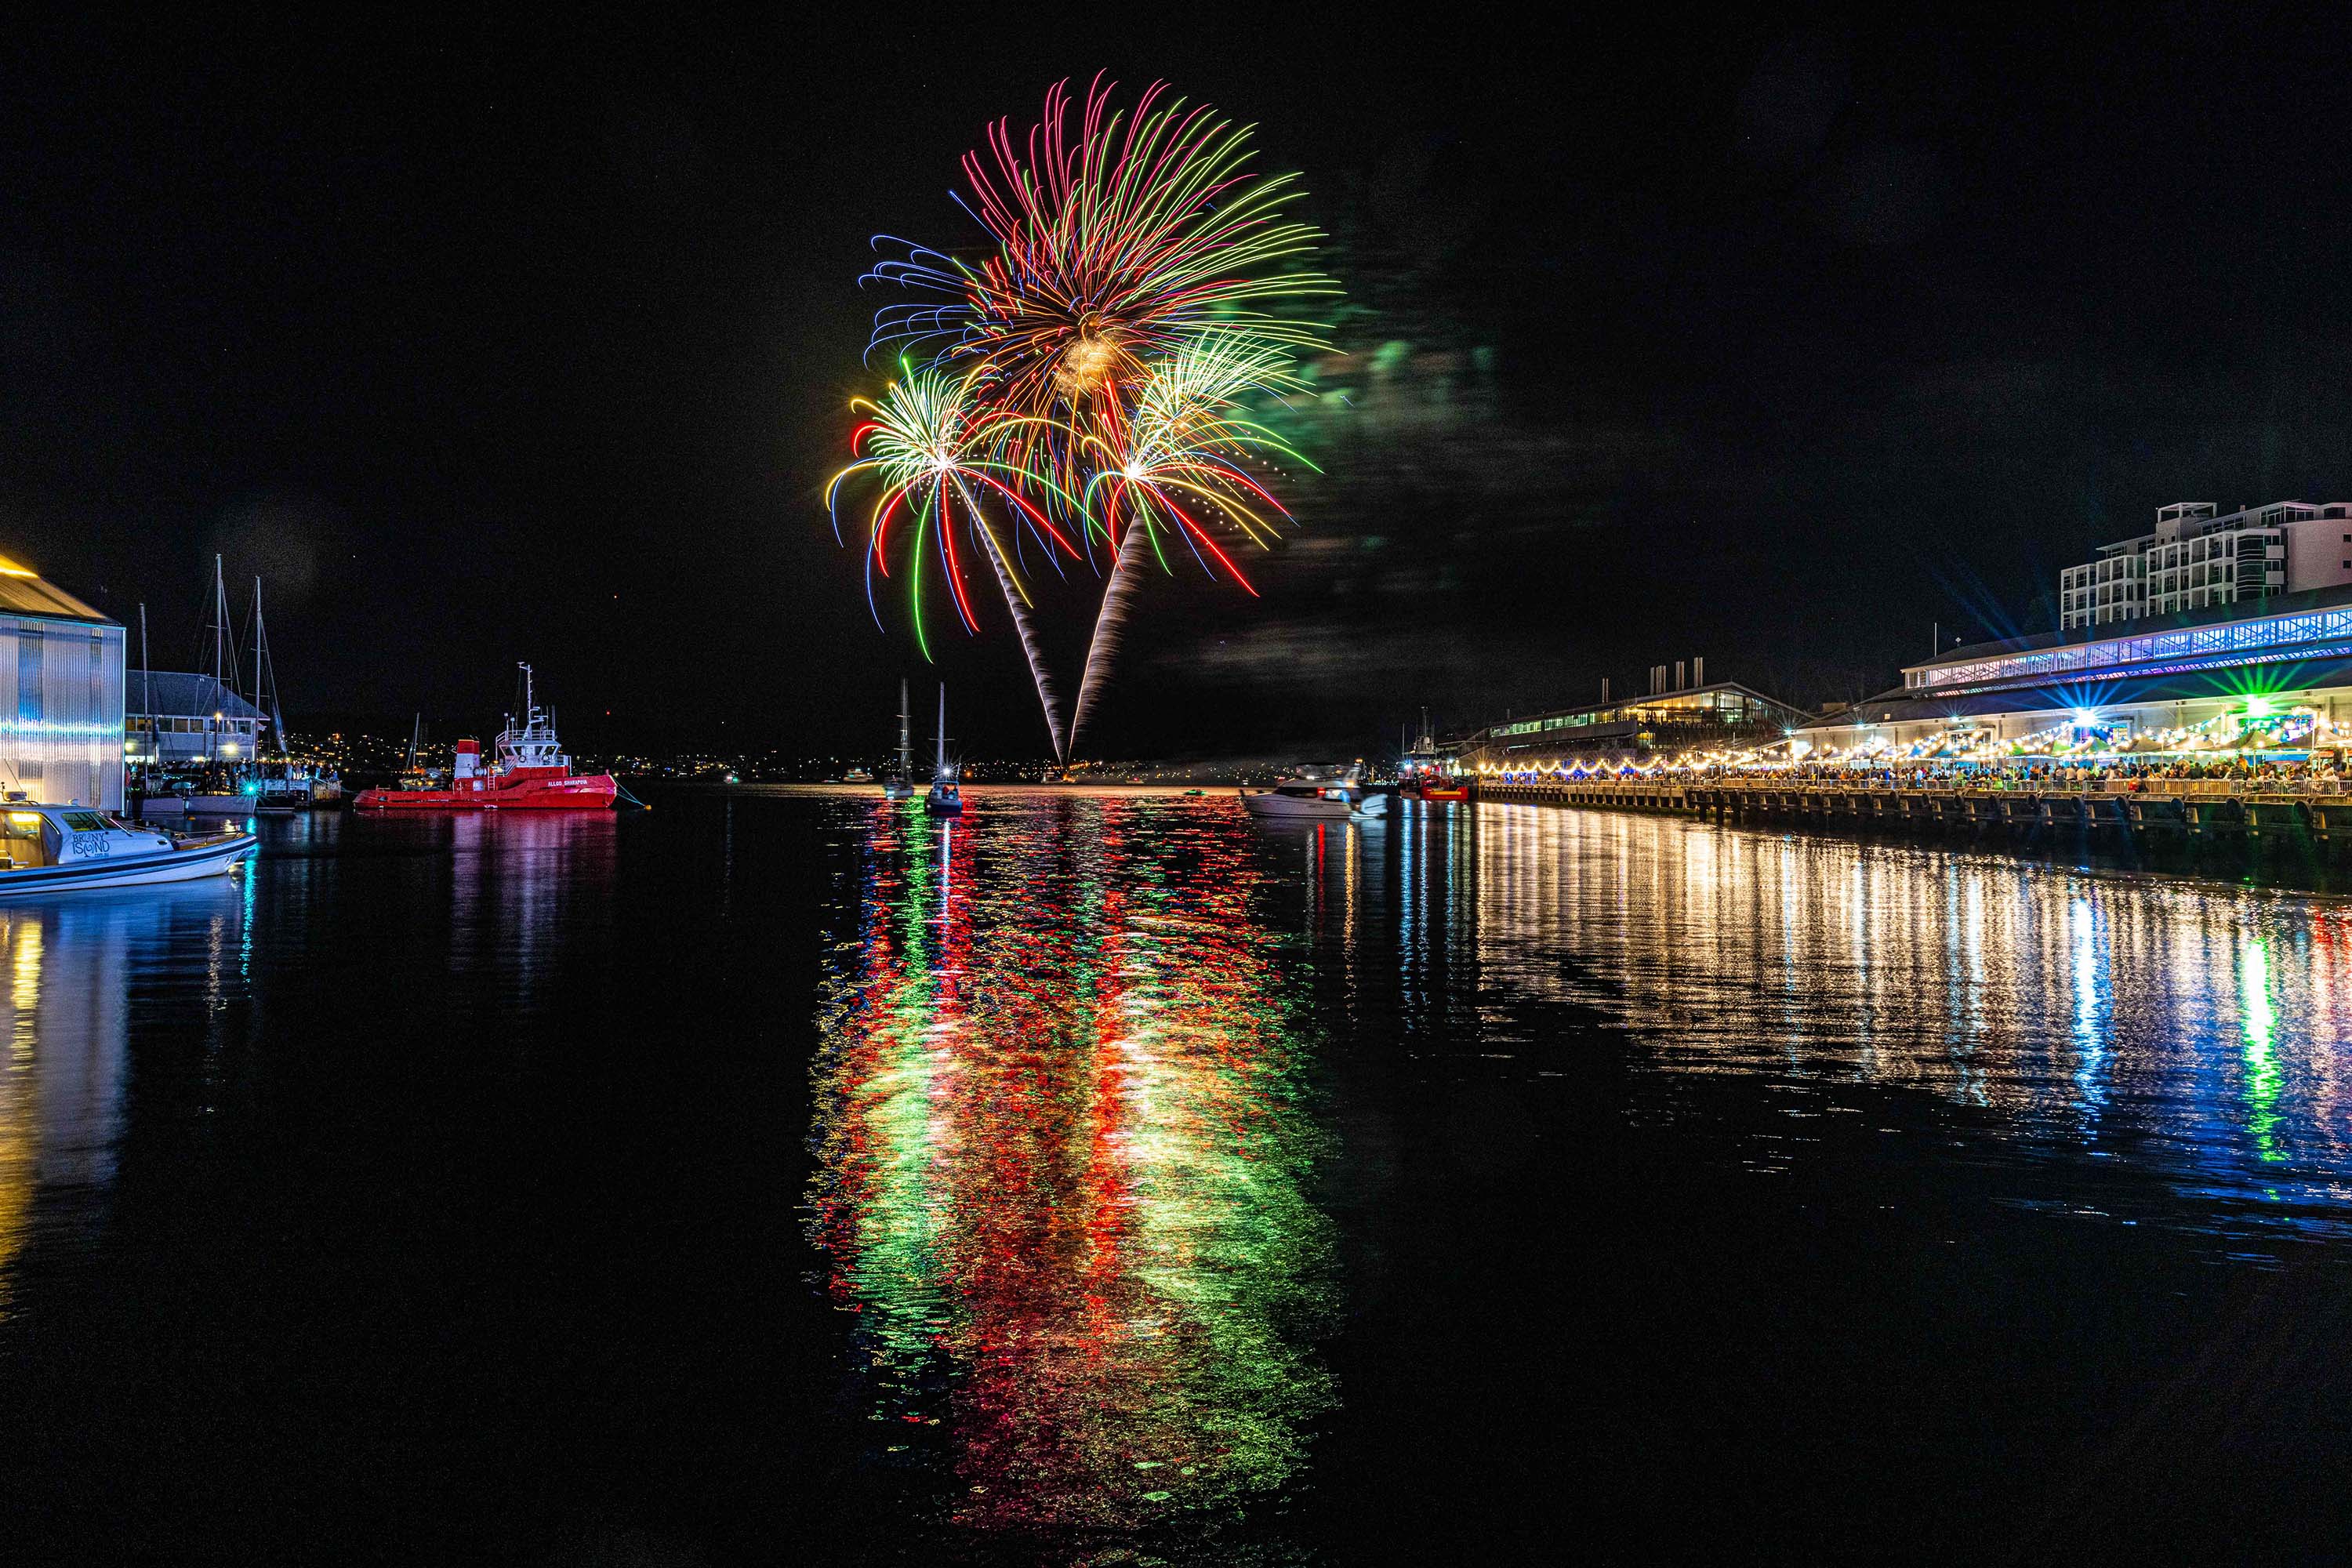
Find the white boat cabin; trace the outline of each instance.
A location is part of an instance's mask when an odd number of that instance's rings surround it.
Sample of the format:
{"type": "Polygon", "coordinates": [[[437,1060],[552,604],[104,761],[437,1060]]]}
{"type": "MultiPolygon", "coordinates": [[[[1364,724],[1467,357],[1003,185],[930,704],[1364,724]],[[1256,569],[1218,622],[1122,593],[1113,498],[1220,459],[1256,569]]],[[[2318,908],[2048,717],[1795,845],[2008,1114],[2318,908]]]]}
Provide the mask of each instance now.
{"type": "Polygon", "coordinates": [[[10,801],[0,804],[0,871],[98,863],[126,856],[143,856],[169,852],[174,844],[169,836],[154,829],[126,825],[109,813],[76,805],[58,806],[10,801]]]}

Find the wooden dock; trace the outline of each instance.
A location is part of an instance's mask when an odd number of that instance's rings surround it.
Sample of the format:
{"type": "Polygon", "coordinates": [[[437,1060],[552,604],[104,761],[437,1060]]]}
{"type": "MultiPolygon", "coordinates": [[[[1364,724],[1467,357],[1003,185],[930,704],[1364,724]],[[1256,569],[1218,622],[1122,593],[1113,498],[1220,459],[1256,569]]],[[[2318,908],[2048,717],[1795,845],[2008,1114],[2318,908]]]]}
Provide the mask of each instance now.
{"type": "Polygon", "coordinates": [[[2149,838],[2301,837],[2323,844],[2352,837],[2352,794],[2264,791],[2258,781],[2151,779],[2137,792],[2119,784],[2090,789],[1989,789],[1895,786],[1883,782],[1843,784],[1811,781],[1595,779],[1518,784],[1479,783],[1480,800],[1602,809],[1682,813],[1727,822],[1828,828],[1877,826],[1938,835],[2032,835],[2070,830],[2149,838]]]}

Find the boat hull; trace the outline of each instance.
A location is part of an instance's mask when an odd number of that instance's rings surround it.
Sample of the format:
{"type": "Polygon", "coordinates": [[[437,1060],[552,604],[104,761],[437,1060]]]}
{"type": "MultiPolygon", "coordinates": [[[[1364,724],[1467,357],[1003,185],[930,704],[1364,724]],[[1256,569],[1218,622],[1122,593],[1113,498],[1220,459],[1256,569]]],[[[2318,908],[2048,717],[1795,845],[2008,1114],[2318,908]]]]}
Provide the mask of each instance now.
{"type": "Polygon", "coordinates": [[[32,895],[176,882],[225,874],[255,854],[258,841],[251,835],[237,832],[156,854],[78,860],[63,865],[0,871],[0,899],[32,895]]]}
{"type": "Polygon", "coordinates": [[[354,809],[398,811],[556,810],[609,810],[614,805],[618,784],[610,773],[554,778],[533,778],[509,786],[473,790],[368,790],[354,800],[354,809]]]}
{"type": "Polygon", "coordinates": [[[1343,800],[1318,797],[1288,796],[1269,792],[1243,794],[1244,805],[1253,816],[1276,819],[1347,821],[1385,815],[1386,796],[1370,796],[1359,806],[1343,800]]]}

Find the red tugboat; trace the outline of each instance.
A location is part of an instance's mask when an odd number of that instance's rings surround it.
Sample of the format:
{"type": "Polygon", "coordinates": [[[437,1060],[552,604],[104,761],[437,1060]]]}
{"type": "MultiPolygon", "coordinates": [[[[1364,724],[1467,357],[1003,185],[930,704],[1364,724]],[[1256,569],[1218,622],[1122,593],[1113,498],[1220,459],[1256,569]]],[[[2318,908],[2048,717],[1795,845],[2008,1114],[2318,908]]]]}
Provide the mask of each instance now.
{"type": "Polygon", "coordinates": [[[616,796],[617,784],[611,774],[574,775],[557,738],[551,713],[538,707],[532,698],[532,667],[521,664],[523,721],[518,728],[511,714],[496,742],[497,759],[487,772],[482,769],[478,743],[469,739],[457,742],[451,781],[448,789],[371,789],[357,796],[354,808],[398,810],[610,810],[616,796]]]}
{"type": "Polygon", "coordinates": [[[1442,763],[1426,708],[1422,710],[1422,733],[1416,744],[1406,751],[1401,763],[1399,794],[1404,798],[1431,802],[1468,801],[1470,795],[1467,781],[1446,772],[1442,763]]]}

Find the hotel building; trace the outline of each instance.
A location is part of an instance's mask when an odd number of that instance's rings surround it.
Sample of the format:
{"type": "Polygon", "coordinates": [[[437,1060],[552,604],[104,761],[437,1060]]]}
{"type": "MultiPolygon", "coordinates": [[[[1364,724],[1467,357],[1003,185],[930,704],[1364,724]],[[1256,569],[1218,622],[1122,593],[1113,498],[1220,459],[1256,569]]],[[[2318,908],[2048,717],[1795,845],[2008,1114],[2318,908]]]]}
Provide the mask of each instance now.
{"type": "Polygon", "coordinates": [[[2066,631],[2250,603],[2352,583],[2352,504],[2280,501],[2220,515],[2211,502],[2179,502],[2159,508],[2153,532],[2100,547],[2095,560],[2063,570],[2060,582],[2060,626],[2066,631]]]}

